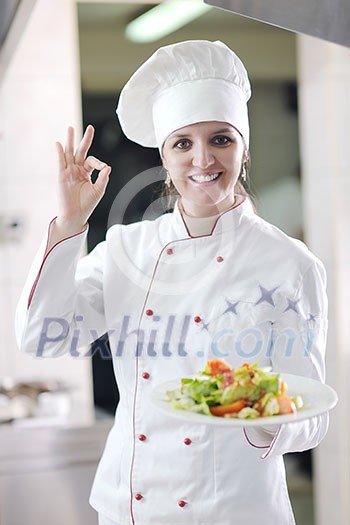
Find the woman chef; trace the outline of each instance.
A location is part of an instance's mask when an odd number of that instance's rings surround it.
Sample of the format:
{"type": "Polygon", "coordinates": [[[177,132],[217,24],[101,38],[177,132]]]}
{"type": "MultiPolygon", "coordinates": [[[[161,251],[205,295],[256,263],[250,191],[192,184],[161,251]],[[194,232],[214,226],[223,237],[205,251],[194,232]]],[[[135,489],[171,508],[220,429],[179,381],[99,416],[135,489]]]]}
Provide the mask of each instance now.
{"type": "Polygon", "coordinates": [[[189,41],[160,48],[135,72],[122,91],[117,112],[126,136],[146,147],[158,147],[168,176],[179,195],[174,211],[155,220],[110,227],[105,240],[80,261],[79,254],[87,236],[87,220],[104,193],[111,167],[88,155],[94,131],[90,125],[75,153],[73,132],[70,128],[65,149],[58,143],[59,169],[59,214],[52,222],[31,270],[17,310],[17,336],[21,350],[32,355],[57,356],[77,350],[108,331],[120,401],[93,486],[90,501],[99,514],[100,524],[131,525],[292,525],[294,520],[286,485],[282,454],[316,447],[327,431],[327,415],[300,422],[256,430],[183,423],[154,410],[148,396],[157,384],[201,371],[209,358],[222,358],[234,367],[248,361],[272,366],[275,371],[292,373],[323,381],[327,307],[324,265],[303,245],[258,217],[241,187],[248,159],[249,131],[247,108],[251,90],[245,68],[234,52],[221,42],[189,41]],[[95,168],[100,173],[94,185],[89,176],[95,168]]]}

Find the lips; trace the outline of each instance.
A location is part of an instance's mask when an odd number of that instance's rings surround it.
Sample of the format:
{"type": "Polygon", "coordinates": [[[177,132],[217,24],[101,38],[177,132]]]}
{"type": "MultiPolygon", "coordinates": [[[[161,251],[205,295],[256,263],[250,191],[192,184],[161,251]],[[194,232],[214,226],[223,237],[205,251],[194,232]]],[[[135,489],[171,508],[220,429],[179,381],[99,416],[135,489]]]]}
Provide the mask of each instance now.
{"type": "Polygon", "coordinates": [[[211,182],[217,179],[223,173],[221,172],[218,172],[210,174],[205,174],[193,175],[189,177],[191,180],[197,183],[206,183],[211,182]]]}

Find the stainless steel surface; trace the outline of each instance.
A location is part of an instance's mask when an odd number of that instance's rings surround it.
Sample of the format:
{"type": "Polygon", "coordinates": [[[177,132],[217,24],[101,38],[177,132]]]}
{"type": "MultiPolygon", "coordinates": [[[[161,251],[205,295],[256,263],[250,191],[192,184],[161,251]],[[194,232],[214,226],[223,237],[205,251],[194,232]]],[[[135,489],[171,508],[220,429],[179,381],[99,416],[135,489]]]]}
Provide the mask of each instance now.
{"type": "Polygon", "coordinates": [[[113,418],[107,417],[88,426],[74,427],[54,427],[26,428],[7,425],[0,426],[0,525],[97,525],[97,515],[88,502],[89,495],[99,459],[102,453],[108,432],[113,423],[113,418]]]}
{"type": "Polygon", "coordinates": [[[349,0],[295,0],[292,2],[289,0],[203,0],[206,4],[222,8],[244,16],[296,32],[306,34],[343,45],[350,47],[350,4],[349,0]]]}

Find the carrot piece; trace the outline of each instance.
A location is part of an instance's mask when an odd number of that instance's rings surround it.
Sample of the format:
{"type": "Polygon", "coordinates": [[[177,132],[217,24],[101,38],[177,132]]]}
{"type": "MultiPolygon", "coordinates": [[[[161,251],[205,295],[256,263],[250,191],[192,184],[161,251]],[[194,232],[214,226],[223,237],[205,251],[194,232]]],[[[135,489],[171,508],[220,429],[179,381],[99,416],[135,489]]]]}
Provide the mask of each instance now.
{"type": "Polygon", "coordinates": [[[237,413],[246,406],[246,402],[243,400],[238,400],[231,404],[227,405],[214,406],[210,407],[210,410],[211,414],[215,416],[222,417],[226,414],[237,413]]]}
{"type": "Polygon", "coordinates": [[[285,381],[281,380],[280,381],[280,391],[281,395],[284,395],[287,388],[286,389],[286,385],[285,381]]]}

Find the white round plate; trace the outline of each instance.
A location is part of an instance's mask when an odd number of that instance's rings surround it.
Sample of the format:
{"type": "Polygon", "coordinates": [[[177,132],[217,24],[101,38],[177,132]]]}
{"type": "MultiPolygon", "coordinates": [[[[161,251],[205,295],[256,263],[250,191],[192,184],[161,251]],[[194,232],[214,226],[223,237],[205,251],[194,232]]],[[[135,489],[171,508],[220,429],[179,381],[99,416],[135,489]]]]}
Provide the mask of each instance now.
{"type": "Polygon", "coordinates": [[[318,381],[301,376],[289,374],[280,374],[281,378],[285,381],[288,387],[286,395],[290,396],[301,395],[304,402],[304,407],[293,414],[280,415],[269,417],[259,418],[251,420],[247,419],[229,418],[210,416],[173,408],[170,402],[166,401],[166,391],[180,388],[181,379],[169,381],[154,388],[151,394],[150,399],[152,405],[163,413],[189,423],[205,424],[234,427],[255,427],[279,424],[289,423],[307,419],[326,412],[334,408],[339,398],[333,388],[318,381]]]}

